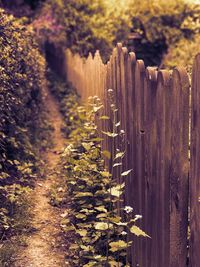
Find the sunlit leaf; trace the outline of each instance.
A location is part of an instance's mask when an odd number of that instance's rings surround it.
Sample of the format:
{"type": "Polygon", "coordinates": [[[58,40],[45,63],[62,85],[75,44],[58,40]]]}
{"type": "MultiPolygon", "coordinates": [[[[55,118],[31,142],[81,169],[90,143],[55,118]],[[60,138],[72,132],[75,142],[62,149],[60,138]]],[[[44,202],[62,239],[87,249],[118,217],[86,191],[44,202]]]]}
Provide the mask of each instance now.
{"type": "Polygon", "coordinates": [[[122,250],[127,248],[127,243],[125,241],[121,240],[118,241],[109,243],[110,249],[110,251],[114,252],[122,250]]]}
{"type": "Polygon", "coordinates": [[[116,163],[112,166],[115,167],[122,166],[122,163],[116,163]]]}
{"type": "Polygon", "coordinates": [[[83,142],[82,145],[84,147],[86,151],[90,150],[93,144],[90,142],[91,143],[87,143],[83,142]]]}
{"type": "Polygon", "coordinates": [[[94,195],[92,193],[88,192],[80,192],[76,194],[75,197],[77,198],[86,197],[90,197],[88,196],[92,197],[94,195]]]}
{"type": "Polygon", "coordinates": [[[83,265],[83,267],[91,267],[96,266],[97,262],[93,261],[91,261],[88,263],[83,265]]]}
{"type": "Polygon", "coordinates": [[[114,125],[117,127],[119,127],[121,124],[120,120],[119,122],[114,125]]]}
{"type": "Polygon", "coordinates": [[[111,188],[109,191],[112,196],[120,197],[122,195],[123,191],[122,191],[125,185],[125,183],[121,184],[120,184],[111,188]]]}
{"type": "Polygon", "coordinates": [[[118,152],[115,157],[115,160],[119,158],[123,158],[123,157],[125,153],[123,152],[118,152]]]}
{"type": "Polygon", "coordinates": [[[109,263],[110,267],[121,267],[124,265],[122,263],[112,260],[113,261],[109,261],[109,263]]]}
{"type": "Polygon", "coordinates": [[[97,137],[98,138],[93,138],[89,140],[92,142],[100,142],[104,140],[105,139],[101,138],[97,137]]]}
{"type": "Polygon", "coordinates": [[[108,223],[100,222],[95,224],[95,229],[98,230],[105,230],[109,229],[109,224],[108,223]]]}
{"type": "Polygon", "coordinates": [[[130,228],[130,232],[137,236],[149,237],[150,239],[150,236],[148,235],[138,227],[135,225],[134,225],[130,228]]]}
{"type": "Polygon", "coordinates": [[[111,157],[111,153],[107,150],[103,150],[102,153],[106,158],[110,159],[111,157]]]}
{"type": "Polygon", "coordinates": [[[107,212],[107,209],[103,206],[99,206],[101,207],[95,207],[95,209],[101,212],[107,212]]]}
{"type": "Polygon", "coordinates": [[[103,120],[108,120],[111,119],[107,116],[101,116],[100,119],[103,120]]]}
{"type": "Polygon", "coordinates": [[[109,172],[103,171],[99,173],[104,177],[110,177],[111,175],[109,172]]]}
{"type": "Polygon", "coordinates": [[[87,234],[87,230],[83,229],[79,229],[81,230],[76,230],[76,234],[77,232],[80,236],[85,237],[87,234]]]}
{"type": "Polygon", "coordinates": [[[121,172],[121,176],[127,176],[130,172],[131,174],[132,169],[127,171],[126,171],[122,173],[121,172]]]}
{"type": "Polygon", "coordinates": [[[103,108],[105,106],[102,105],[100,106],[93,107],[93,111],[96,112],[103,108]]]}
{"type": "Polygon", "coordinates": [[[119,135],[117,133],[107,132],[102,131],[102,133],[110,137],[114,138],[115,137],[119,135]]]}

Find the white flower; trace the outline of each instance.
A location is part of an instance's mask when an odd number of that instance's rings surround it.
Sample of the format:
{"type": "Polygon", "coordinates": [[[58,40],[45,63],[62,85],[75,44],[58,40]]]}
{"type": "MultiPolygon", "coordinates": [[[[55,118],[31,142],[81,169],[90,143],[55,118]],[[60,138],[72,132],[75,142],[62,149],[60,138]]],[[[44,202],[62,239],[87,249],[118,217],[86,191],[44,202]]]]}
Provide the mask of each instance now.
{"type": "Polygon", "coordinates": [[[133,208],[129,206],[125,206],[124,210],[126,213],[130,213],[133,212],[133,208]]]}
{"type": "Polygon", "coordinates": [[[127,232],[123,231],[121,234],[124,236],[127,235],[127,232]]]}
{"type": "Polygon", "coordinates": [[[120,133],[123,134],[126,132],[124,130],[120,130],[120,133]]]}
{"type": "Polygon", "coordinates": [[[113,89],[108,89],[109,94],[111,92],[113,92],[113,89]]]}

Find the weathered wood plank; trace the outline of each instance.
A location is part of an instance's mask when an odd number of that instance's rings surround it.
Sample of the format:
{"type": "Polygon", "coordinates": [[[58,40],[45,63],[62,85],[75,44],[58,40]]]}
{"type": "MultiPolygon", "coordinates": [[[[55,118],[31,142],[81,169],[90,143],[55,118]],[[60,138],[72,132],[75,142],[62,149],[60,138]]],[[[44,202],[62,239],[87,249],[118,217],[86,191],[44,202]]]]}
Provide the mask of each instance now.
{"type": "Polygon", "coordinates": [[[192,79],[192,100],[191,123],[191,148],[190,152],[191,156],[190,179],[190,267],[198,267],[200,263],[199,261],[200,257],[199,252],[200,254],[200,54],[198,54],[195,59],[193,66],[192,79]]]}
{"type": "Polygon", "coordinates": [[[168,146],[170,142],[170,118],[169,114],[170,110],[168,107],[169,99],[171,92],[170,93],[171,82],[170,75],[168,71],[159,71],[158,74],[157,90],[156,95],[156,111],[157,115],[156,122],[156,159],[155,174],[156,172],[155,181],[156,189],[155,202],[156,206],[154,207],[155,211],[155,223],[153,227],[152,234],[152,266],[159,267],[169,267],[169,232],[170,228],[169,211],[169,202],[170,194],[169,187],[170,189],[169,177],[168,146]]]}
{"type": "MultiPolygon", "coordinates": [[[[144,155],[144,83],[145,69],[144,62],[140,60],[137,60],[135,70],[135,112],[134,116],[135,124],[135,136],[133,152],[133,160],[135,163],[135,168],[133,178],[133,195],[134,201],[133,205],[134,209],[134,213],[141,215],[143,214],[144,194],[144,172],[145,168],[144,155]]],[[[142,262],[142,243],[140,238],[134,238],[134,245],[135,251],[133,250],[134,255],[133,256],[133,266],[140,266],[142,262]]],[[[143,227],[143,221],[138,221],[138,226],[143,227]]]]}
{"type": "Polygon", "coordinates": [[[157,151],[156,142],[156,100],[157,78],[157,71],[153,68],[147,68],[144,83],[144,119],[145,131],[144,135],[145,141],[145,177],[144,175],[145,183],[144,191],[145,196],[144,209],[142,214],[144,223],[143,226],[144,231],[151,237],[151,239],[145,237],[142,241],[143,255],[143,265],[141,266],[147,267],[151,267],[151,263],[150,259],[151,259],[152,240],[152,230],[153,230],[155,214],[154,215],[155,209],[151,209],[156,206],[155,197],[156,191],[155,177],[156,149],[157,151]]]}
{"type": "Polygon", "coordinates": [[[190,85],[188,76],[185,70],[180,68],[173,71],[172,80],[172,96],[170,106],[172,110],[172,122],[171,126],[172,130],[171,147],[171,157],[170,180],[170,197],[171,195],[170,204],[170,267],[179,267],[186,266],[187,254],[187,241],[188,219],[188,193],[189,188],[188,185],[189,163],[188,155],[189,133],[189,89],[190,85]]]}

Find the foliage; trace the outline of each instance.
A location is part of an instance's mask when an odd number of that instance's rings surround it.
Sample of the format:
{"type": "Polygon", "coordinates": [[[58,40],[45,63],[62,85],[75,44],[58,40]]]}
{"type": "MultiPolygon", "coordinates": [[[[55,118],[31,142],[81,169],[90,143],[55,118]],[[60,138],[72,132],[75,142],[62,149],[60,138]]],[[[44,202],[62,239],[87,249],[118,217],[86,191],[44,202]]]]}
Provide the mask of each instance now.
{"type": "Polygon", "coordinates": [[[42,132],[43,108],[42,101],[41,88],[45,86],[45,63],[43,58],[40,54],[34,39],[32,31],[19,24],[12,16],[8,16],[4,11],[0,9],[0,26],[1,30],[0,39],[0,44],[2,51],[0,58],[0,171],[0,236],[6,237],[6,235],[11,234],[16,227],[15,215],[18,209],[22,204],[23,198],[29,191],[29,187],[32,183],[32,179],[36,177],[37,163],[38,161],[35,146],[37,142],[42,142],[44,137],[42,132]]]}
{"type": "MultiPolygon", "coordinates": [[[[200,10],[199,5],[183,0],[171,0],[167,1],[163,0],[159,1],[155,0],[151,1],[145,0],[141,2],[137,0],[132,1],[126,0],[92,0],[61,0],[31,1],[24,1],[33,7],[38,7],[35,11],[35,16],[32,25],[36,32],[40,43],[45,50],[46,43],[54,44],[56,50],[58,46],[63,49],[67,47],[71,49],[74,53],[78,53],[84,56],[88,56],[89,52],[95,53],[99,49],[104,62],[108,60],[113,47],[117,42],[121,42],[136,52],[138,58],[143,59],[146,65],[160,66],[164,66],[170,67],[179,63],[179,59],[178,55],[180,50],[179,46],[186,51],[189,44],[189,53],[192,53],[192,42],[196,42],[199,32],[199,19],[200,10]]],[[[187,63],[187,54],[182,53],[185,66],[187,63]]],[[[15,8],[17,13],[21,8],[15,8]]],[[[11,5],[15,5],[13,0],[11,5]]]]}
{"type": "Polygon", "coordinates": [[[181,66],[186,67],[189,73],[191,74],[192,67],[196,54],[200,51],[199,47],[199,43],[200,39],[199,34],[195,34],[194,38],[188,39],[184,38],[180,39],[177,43],[170,47],[167,54],[164,58],[162,64],[163,67],[166,67],[173,68],[177,66],[181,66]]]}
{"type": "Polygon", "coordinates": [[[48,67],[47,76],[49,84],[49,88],[52,93],[59,102],[60,111],[64,118],[63,133],[68,137],[69,135],[80,123],[77,113],[78,103],[79,97],[74,87],[69,83],[65,81],[65,79],[56,74],[54,71],[49,68],[48,67]]]}
{"type": "Polygon", "coordinates": [[[113,7],[108,9],[107,4],[102,0],[69,0],[59,0],[55,1],[51,0],[47,0],[38,14],[32,25],[36,31],[39,39],[42,44],[48,42],[65,46],[74,52],[79,53],[83,56],[87,56],[90,52],[94,54],[96,50],[99,50],[104,59],[108,59],[114,43],[121,41],[125,38],[130,29],[126,26],[128,17],[123,8],[114,5],[113,7]]]}
{"type": "Polygon", "coordinates": [[[173,1],[158,1],[154,0],[150,2],[146,0],[141,2],[141,1],[136,0],[130,3],[130,11],[132,23],[132,27],[131,32],[138,33],[141,38],[129,45],[133,45],[138,57],[143,59],[147,65],[159,66],[160,65],[164,55],[168,52],[168,49],[175,50],[180,41],[183,45],[185,42],[184,48],[186,52],[187,48],[187,43],[197,34],[199,34],[200,29],[199,18],[200,10],[199,5],[194,5],[183,0],[173,1]]]}
{"type": "MultiPolygon", "coordinates": [[[[127,250],[131,243],[129,239],[130,233],[140,236],[147,236],[143,231],[136,227],[135,222],[142,216],[138,216],[133,217],[133,210],[131,207],[119,208],[119,204],[122,199],[124,184],[120,183],[106,170],[103,155],[110,158],[110,152],[101,150],[101,139],[97,134],[97,128],[95,122],[95,115],[102,107],[97,98],[92,98],[90,103],[91,105],[89,109],[83,106],[76,107],[76,113],[79,123],[70,135],[70,144],[67,146],[62,155],[67,185],[67,190],[71,201],[70,210],[63,214],[62,228],[66,233],[67,238],[72,235],[72,244],[69,248],[73,255],[70,264],[74,266],[129,266],[127,256],[127,250]]],[[[124,153],[118,152],[114,158],[116,159],[113,165],[122,159],[124,153]]],[[[131,173],[131,169],[121,174],[124,178],[131,173]]]]}

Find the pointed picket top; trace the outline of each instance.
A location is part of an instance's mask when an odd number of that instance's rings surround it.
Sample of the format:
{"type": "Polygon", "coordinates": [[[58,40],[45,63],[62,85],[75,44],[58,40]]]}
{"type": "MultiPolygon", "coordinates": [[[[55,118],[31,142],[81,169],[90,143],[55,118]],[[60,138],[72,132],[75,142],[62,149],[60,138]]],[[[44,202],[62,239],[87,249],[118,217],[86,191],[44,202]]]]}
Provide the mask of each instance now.
{"type": "Polygon", "coordinates": [[[146,74],[148,79],[153,82],[156,82],[158,77],[158,73],[157,68],[151,67],[147,67],[146,70],[146,74]]]}
{"type": "Polygon", "coordinates": [[[143,60],[136,60],[136,69],[137,67],[140,73],[145,73],[145,65],[143,60]]]}
{"type": "Polygon", "coordinates": [[[93,56],[91,52],[90,52],[87,58],[88,62],[89,61],[93,60],[93,56]]]}
{"type": "Polygon", "coordinates": [[[112,53],[111,57],[114,58],[116,57],[117,53],[117,47],[114,47],[112,51],[112,53]]]}
{"type": "Polygon", "coordinates": [[[190,82],[189,77],[185,68],[181,67],[177,67],[179,68],[175,68],[173,71],[172,76],[173,77],[179,80],[180,84],[180,89],[183,90],[188,90],[188,87],[190,87],[190,82]]]}
{"type": "Polygon", "coordinates": [[[129,52],[129,57],[132,62],[136,62],[136,56],[134,52],[129,52]]]}
{"type": "Polygon", "coordinates": [[[100,62],[101,60],[101,58],[99,50],[96,50],[94,57],[94,59],[96,62],[100,62]]]}
{"type": "Polygon", "coordinates": [[[123,43],[118,42],[116,46],[116,47],[118,50],[122,50],[123,45],[121,44],[123,43]]]}
{"type": "Polygon", "coordinates": [[[128,50],[127,47],[122,47],[122,51],[125,56],[129,55],[128,54],[128,50]]]}
{"type": "Polygon", "coordinates": [[[159,70],[158,73],[158,82],[161,82],[163,86],[168,86],[170,81],[170,76],[171,78],[170,72],[167,70],[159,70]]]}
{"type": "Polygon", "coordinates": [[[98,50],[96,50],[95,55],[95,57],[102,57],[100,55],[100,51],[98,50]]]}

